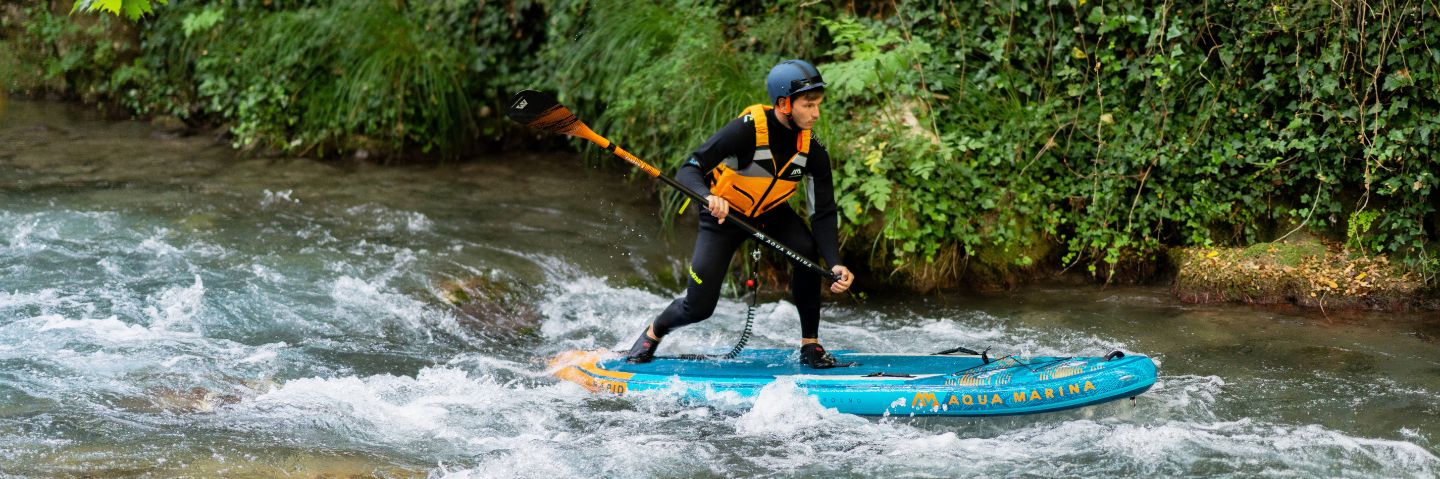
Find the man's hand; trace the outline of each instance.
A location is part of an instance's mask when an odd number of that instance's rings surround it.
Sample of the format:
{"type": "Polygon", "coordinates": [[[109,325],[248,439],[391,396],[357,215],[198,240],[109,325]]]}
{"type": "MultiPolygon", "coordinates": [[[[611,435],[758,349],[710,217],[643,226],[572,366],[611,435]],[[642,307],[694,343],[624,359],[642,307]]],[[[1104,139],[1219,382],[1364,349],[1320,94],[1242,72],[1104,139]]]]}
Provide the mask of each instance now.
{"type": "Polygon", "coordinates": [[[729,210],[730,206],[728,201],[721,197],[713,195],[706,196],[708,203],[707,208],[711,215],[717,219],[717,224],[723,224],[729,210]]]}
{"type": "Polygon", "coordinates": [[[839,280],[832,283],[830,287],[830,291],[837,294],[842,293],[848,290],[854,279],[853,274],[844,265],[837,265],[832,267],[832,272],[840,276],[839,280]]]}

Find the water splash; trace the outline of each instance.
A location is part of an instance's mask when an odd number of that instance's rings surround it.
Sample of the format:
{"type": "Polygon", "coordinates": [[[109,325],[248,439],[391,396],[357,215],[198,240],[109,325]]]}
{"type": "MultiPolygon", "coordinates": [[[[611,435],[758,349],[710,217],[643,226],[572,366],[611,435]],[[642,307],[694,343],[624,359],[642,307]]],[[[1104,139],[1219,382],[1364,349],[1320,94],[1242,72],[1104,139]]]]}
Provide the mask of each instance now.
{"type": "Polygon", "coordinates": [[[177,330],[201,333],[202,329],[198,321],[202,312],[205,289],[200,276],[195,274],[194,282],[191,286],[183,288],[172,288],[164,291],[151,301],[152,305],[145,307],[145,312],[151,321],[151,328],[156,328],[164,330],[177,330]]]}

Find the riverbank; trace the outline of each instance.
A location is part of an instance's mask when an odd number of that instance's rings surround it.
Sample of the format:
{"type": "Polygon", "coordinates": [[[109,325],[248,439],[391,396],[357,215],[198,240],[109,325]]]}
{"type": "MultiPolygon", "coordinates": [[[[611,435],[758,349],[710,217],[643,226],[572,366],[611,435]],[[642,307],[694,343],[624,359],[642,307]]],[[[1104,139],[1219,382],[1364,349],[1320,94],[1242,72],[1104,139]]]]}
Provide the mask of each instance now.
{"type": "Polygon", "coordinates": [[[1182,301],[1201,304],[1223,302],[1255,304],[1287,304],[1316,309],[1321,312],[1350,309],[1395,312],[1415,310],[1440,310],[1440,301],[1418,276],[1393,264],[1384,256],[1365,256],[1314,240],[1297,242],[1263,243],[1241,248],[1186,248],[1173,253],[1179,267],[1172,291],[1182,301]]]}

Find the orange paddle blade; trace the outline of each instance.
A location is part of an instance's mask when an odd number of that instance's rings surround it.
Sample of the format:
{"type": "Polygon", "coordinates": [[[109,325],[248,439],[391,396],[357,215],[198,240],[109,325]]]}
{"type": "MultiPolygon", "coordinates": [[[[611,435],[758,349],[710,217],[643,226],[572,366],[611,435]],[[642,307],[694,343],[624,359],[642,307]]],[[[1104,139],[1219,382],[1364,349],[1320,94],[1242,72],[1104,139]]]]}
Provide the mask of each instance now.
{"type": "Polygon", "coordinates": [[[594,132],[566,107],[547,94],[534,90],[525,90],[516,94],[512,99],[506,113],[509,118],[528,127],[551,132],[559,133],[586,139],[610,151],[650,175],[657,177],[661,175],[660,171],[632,154],[620,148],[607,139],[594,132]]]}
{"type": "Polygon", "coordinates": [[[524,90],[514,96],[506,112],[508,117],[531,128],[585,138],[605,146],[608,142],[594,133],[566,107],[547,94],[533,90],[524,90]]]}

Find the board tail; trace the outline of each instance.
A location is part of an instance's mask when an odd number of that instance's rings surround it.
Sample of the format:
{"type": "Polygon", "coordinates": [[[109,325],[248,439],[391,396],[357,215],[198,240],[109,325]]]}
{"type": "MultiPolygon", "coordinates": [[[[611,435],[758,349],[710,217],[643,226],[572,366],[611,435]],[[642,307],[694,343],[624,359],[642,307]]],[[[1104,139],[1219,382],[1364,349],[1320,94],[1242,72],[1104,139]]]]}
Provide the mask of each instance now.
{"type": "Polygon", "coordinates": [[[598,362],[615,357],[616,353],[602,349],[590,351],[573,350],[560,353],[549,361],[549,373],[559,378],[576,383],[592,392],[607,392],[617,394],[623,394],[628,388],[626,383],[634,374],[604,370],[596,366],[598,362]],[[617,380],[608,380],[603,377],[610,377],[617,380]]]}

